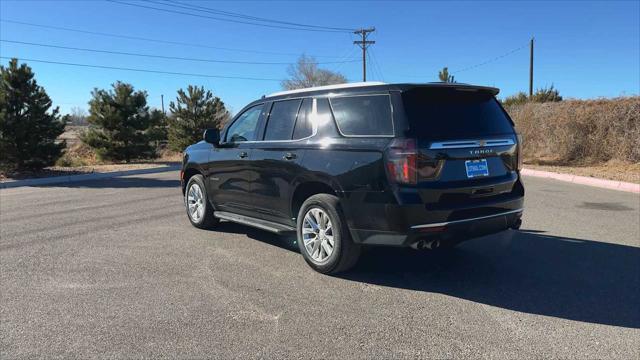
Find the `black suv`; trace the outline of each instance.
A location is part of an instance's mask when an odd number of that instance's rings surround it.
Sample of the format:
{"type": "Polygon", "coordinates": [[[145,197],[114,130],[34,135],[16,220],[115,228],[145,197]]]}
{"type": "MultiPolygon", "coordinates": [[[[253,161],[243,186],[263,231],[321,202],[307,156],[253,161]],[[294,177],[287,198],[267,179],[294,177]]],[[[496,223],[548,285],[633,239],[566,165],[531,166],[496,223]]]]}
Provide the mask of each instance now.
{"type": "Polygon", "coordinates": [[[518,137],[511,119],[495,98],[498,89],[457,83],[403,84],[360,83],[312,88],[276,93],[250,103],[221,130],[206,130],[202,141],[185,149],[181,175],[182,188],[189,219],[195,227],[212,228],[222,219],[252,226],[277,233],[296,232],[299,249],[309,265],[321,273],[334,273],[346,270],[355,264],[364,245],[410,246],[419,249],[452,246],[463,240],[520,227],[525,192],[519,175],[521,160],[518,137]]]}

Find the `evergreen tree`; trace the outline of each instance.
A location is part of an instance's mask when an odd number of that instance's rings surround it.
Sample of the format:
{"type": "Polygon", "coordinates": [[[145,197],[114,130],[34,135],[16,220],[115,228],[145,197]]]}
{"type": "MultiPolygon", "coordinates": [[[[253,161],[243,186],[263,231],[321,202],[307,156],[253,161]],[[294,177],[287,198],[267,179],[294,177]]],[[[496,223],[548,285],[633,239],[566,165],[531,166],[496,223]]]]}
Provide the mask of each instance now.
{"type": "Polygon", "coordinates": [[[121,82],[117,82],[112,85],[113,90],[95,89],[92,93],[92,98],[89,103],[90,107],[88,121],[91,127],[81,138],[83,142],[93,148],[101,159],[131,162],[131,160],[156,157],[156,149],[152,142],[162,139],[164,114],[157,110],[150,110],[147,104],[147,93],[143,91],[135,91],[132,85],[121,82]]]}
{"type": "Polygon", "coordinates": [[[18,60],[14,58],[9,63],[7,67],[0,66],[1,81],[0,86],[0,163],[4,168],[35,169],[51,165],[60,157],[65,146],[65,142],[56,142],[56,138],[64,132],[65,122],[61,121],[58,107],[51,109],[52,102],[44,89],[38,85],[30,67],[25,64],[18,65],[18,60]]]}
{"type": "Polygon", "coordinates": [[[445,67],[438,73],[439,80],[442,82],[451,83],[455,83],[455,79],[454,76],[449,74],[448,69],[449,68],[445,67]]]}
{"type": "Polygon", "coordinates": [[[178,89],[178,95],[175,102],[171,101],[169,106],[171,113],[168,119],[168,133],[169,147],[173,150],[178,151],[182,151],[191,144],[200,141],[204,130],[208,128],[221,128],[228,119],[229,114],[220,98],[216,97],[209,91],[205,91],[204,87],[196,87],[189,85],[186,92],[182,89],[178,89]]]}

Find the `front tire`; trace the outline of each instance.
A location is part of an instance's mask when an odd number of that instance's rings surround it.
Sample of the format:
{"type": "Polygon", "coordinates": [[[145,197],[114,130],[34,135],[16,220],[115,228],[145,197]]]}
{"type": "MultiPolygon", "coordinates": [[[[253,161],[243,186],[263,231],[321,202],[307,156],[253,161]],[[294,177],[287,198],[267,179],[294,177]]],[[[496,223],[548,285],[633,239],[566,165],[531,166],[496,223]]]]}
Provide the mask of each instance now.
{"type": "Polygon", "coordinates": [[[184,197],[185,206],[189,220],[193,226],[202,229],[212,229],[219,223],[219,219],[215,218],[213,214],[213,206],[209,203],[204,183],[204,179],[202,175],[194,175],[188,180],[184,197]]]}
{"type": "Polygon", "coordinates": [[[339,199],[335,196],[327,194],[317,194],[307,199],[301,206],[297,220],[297,229],[298,245],[305,260],[314,270],[324,274],[334,274],[345,271],[353,267],[358,261],[361,251],[361,247],[353,242],[351,238],[339,205],[339,199]]]}

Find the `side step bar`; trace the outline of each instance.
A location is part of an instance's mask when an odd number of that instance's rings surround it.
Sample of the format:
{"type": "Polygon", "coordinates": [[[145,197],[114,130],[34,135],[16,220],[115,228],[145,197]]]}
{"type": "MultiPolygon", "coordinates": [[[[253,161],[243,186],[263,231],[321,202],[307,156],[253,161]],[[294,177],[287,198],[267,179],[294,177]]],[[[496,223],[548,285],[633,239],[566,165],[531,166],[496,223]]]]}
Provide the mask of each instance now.
{"type": "Polygon", "coordinates": [[[214,216],[221,219],[253,227],[272,232],[277,234],[281,234],[290,232],[294,232],[297,230],[293,227],[289,226],[251,217],[228,212],[218,211],[214,211],[214,216]]]}

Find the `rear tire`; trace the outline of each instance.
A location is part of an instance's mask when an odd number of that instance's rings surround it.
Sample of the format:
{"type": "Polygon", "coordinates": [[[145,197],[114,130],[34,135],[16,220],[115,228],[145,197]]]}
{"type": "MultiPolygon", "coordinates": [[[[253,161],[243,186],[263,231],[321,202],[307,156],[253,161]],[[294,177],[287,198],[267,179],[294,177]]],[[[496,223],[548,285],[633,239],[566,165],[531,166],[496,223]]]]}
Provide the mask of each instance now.
{"type": "Polygon", "coordinates": [[[328,194],[318,194],[308,198],[302,205],[298,214],[297,223],[297,240],[300,251],[307,263],[315,270],[324,274],[334,274],[345,271],[353,267],[357,262],[361,253],[361,246],[353,242],[341,211],[338,197],[328,194]]]}
{"type": "Polygon", "coordinates": [[[212,229],[219,223],[219,219],[215,218],[213,214],[214,210],[213,207],[208,200],[203,176],[198,174],[191,177],[187,184],[184,198],[185,206],[189,220],[193,226],[202,229],[212,229]]]}

